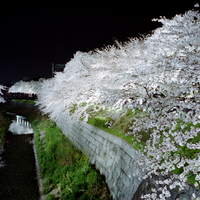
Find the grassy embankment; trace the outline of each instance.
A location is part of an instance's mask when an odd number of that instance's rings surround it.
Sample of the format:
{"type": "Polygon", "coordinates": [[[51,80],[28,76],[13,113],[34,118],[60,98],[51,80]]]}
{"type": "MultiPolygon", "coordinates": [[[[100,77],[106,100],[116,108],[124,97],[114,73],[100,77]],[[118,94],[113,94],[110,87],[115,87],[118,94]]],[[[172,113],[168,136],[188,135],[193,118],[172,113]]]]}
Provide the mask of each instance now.
{"type": "Polygon", "coordinates": [[[90,165],[88,157],[84,155],[71,144],[69,140],[65,137],[55,123],[49,120],[47,116],[42,116],[34,111],[21,108],[12,107],[7,107],[7,111],[14,112],[20,115],[24,116],[31,122],[34,129],[35,135],[35,140],[38,157],[39,164],[41,168],[41,176],[46,180],[44,184],[44,189],[43,193],[48,195],[47,199],[50,200],[56,199],[55,193],[60,195],[62,199],[83,199],[111,199],[108,192],[104,179],[95,168],[94,166],[90,165]],[[55,194],[51,194],[52,191],[55,194]]]}
{"type": "MultiPolygon", "coordinates": [[[[143,147],[141,146],[145,146],[145,142],[149,139],[151,132],[146,133],[145,131],[142,131],[140,134],[141,141],[139,143],[137,139],[139,137],[135,135],[130,135],[126,134],[130,131],[128,127],[131,127],[133,123],[134,122],[133,117],[140,118],[147,115],[147,113],[142,112],[138,109],[135,109],[135,110],[134,114],[132,110],[127,111],[125,115],[121,116],[121,118],[120,119],[116,119],[111,116],[109,117],[110,112],[110,108],[104,109],[106,110],[101,110],[97,112],[94,112],[94,106],[90,106],[87,110],[91,117],[88,119],[87,123],[88,123],[101,129],[112,134],[121,138],[128,142],[129,144],[133,145],[133,147],[137,149],[143,147]],[[109,122],[111,122],[112,126],[109,125],[109,122]]],[[[76,103],[71,107],[70,114],[73,114],[78,107],[76,103]]],[[[82,103],[81,107],[82,105],[83,107],[87,104],[86,103],[82,103]]],[[[81,117],[80,120],[82,120],[81,117]]]]}

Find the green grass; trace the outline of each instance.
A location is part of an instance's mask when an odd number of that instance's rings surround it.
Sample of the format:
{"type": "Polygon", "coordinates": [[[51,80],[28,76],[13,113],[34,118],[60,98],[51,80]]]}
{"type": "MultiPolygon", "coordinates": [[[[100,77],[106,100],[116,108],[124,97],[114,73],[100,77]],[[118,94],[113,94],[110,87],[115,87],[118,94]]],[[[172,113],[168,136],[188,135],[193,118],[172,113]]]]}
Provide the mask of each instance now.
{"type": "Polygon", "coordinates": [[[109,113],[109,111],[107,110],[101,110],[97,113],[93,114],[88,120],[87,123],[88,123],[101,129],[105,131],[121,138],[128,142],[129,144],[133,145],[133,147],[137,149],[144,145],[146,141],[149,137],[149,134],[145,132],[142,132],[140,133],[141,137],[141,142],[138,142],[136,136],[132,135],[128,135],[129,128],[133,123],[134,122],[133,118],[134,116],[139,118],[142,117],[142,112],[137,109],[136,109],[134,113],[132,112],[134,111],[130,110],[119,119],[116,119],[111,117],[107,117],[109,113]],[[107,122],[112,122],[112,126],[110,128],[107,122]],[[133,144],[134,142],[134,146],[133,144]]]}
{"type": "MultiPolygon", "coordinates": [[[[146,131],[142,131],[138,133],[137,132],[137,136],[128,134],[129,130],[130,131],[129,127],[132,126],[132,125],[134,121],[133,117],[139,118],[148,116],[147,112],[140,111],[139,109],[135,109],[133,114],[133,110],[129,110],[123,115],[122,115],[120,119],[117,119],[111,116],[120,110],[113,110],[113,109],[109,107],[104,110],[100,109],[97,113],[95,109],[99,110],[99,106],[95,104],[96,105],[91,105],[87,110],[91,117],[88,119],[87,123],[97,127],[107,132],[119,137],[123,139],[133,146],[134,148],[139,149],[144,148],[146,141],[150,138],[151,130],[147,132],[146,131]],[[112,124],[112,126],[109,126],[110,121],[112,124]],[[138,136],[140,137],[140,141],[138,141],[138,136]]],[[[75,103],[71,106],[69,113],[71,115],[77,110],[79,106],[83,107],[87,105],[87,104],[88,103],[84,102],[79,104],[75,103]]],[[[81,121],[84,118],[80,118],[81,121]]]]}
{"type": "Polygon", "coordinates": [[[21,102],[28,103],[35,104],[36,100],[32,100],[20,99],[14,99],[11,101],[21,102]]]}
{"type": "MultiPolygon", "coordinates": [[[[176,154],[179,154],[180,157],[185,157],[189,159],[195,159],[197,158],[200,151],[199,149],[188,149],[186,144],[182,146],[178,146],[178,150],[177,150],[176,154]]],[[[180,130],[184,133],[191,130],[191,127],[198,128],[200,128],[200,123],[198,123],[195,125],[192,123],[183,123],[182,120],[179,120],[179,124],[178,122],[176,129],[173,131],[180,131],[180,130]],[[181,125],[185,124],[185,128],[181,129],[181,125]]],[[[190,184],[193,186],[196,181],[195,179],[196,175],[191,172],[188,174],[187,175],[187,179],[190,184]]],[[[189,143],[193,143],[194,144],[200,142],[200,132],[199,132],[196,137],[193,138],[188,140],[187,142],[189,143]]],[[[179,168],[178,169],[175,165],[175,170],[173,172],[176,174],[181,174],[183,171],[183,167],[179,168]]],[[[185,166],[189,165],[186,162],[185,166]]],[[[200,190],[200,183],[198,187],[200,190]]]]}
{"type": "Polygon", "coordinates": [[[103,179],[93,166],[91,166],[89,162],[88,157],[82,154],[79,150],[75,149],[71,142],[65,137],[57,126],[51,121],[47,120],[38,126],[39,123],[33,123],[34,129],[36,136],[36,148],[37,148],[39,164],[41,165],[41,174],[44,179],[45,176],[46,180],[44,185],[44,189],[43,193],[47,194],[54,189],[59,187],[61,191],[61,195],[62,199],[111,199],[106,188],[106,185],[103,179]],[[44,140],[40,140],[40,132],[45,130],[45,136],[44,140]]]}

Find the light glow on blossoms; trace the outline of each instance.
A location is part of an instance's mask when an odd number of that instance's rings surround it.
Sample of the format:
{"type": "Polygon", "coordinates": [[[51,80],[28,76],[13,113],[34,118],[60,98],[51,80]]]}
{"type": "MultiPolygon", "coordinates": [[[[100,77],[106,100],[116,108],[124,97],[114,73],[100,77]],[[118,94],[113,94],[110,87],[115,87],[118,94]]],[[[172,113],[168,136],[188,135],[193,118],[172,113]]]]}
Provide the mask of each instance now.
{"type": "Polygon", "coordinates": [[[182,167],[182,173],[178,174],[174,174],[163,183],[158,181],[159,190],[143,196],[143,198],[150,199],[165,199],[171,196],[170,189],[178,187],[182,189],[185,187],[188,175],[193,173],[196,182],[194,186],[199,188],[199,177],[200,171],[199,160],[194,158],[200,156],[199,148],[199,142],[188,142],[195,141],[199,134],[200,98],[200,14],[196,11],[189,11],[182,15],[177,15],[172,19],[161,18],[152,20],[160,22],[164,25],[153,31],[153,33],[142,39],[135,38],[131,38],[125,43],[121,43],[117,41],[115,45],[106,47],[103,49],[96,49],[92,52],[85,53],[81,52],[77,52],[72,60],[66,64],[64,72],[57,72],[54,78],[43,81],[37,91],[38,100],[37,103],[44,114],[48,114],[51,119],[55,120],[61,115],[66,115],[72,119],[78,119],[82,118],[85,122],[90,116],[90,109],[92,105],[97,110],[108,108],[114,108],[109,117],[119,117],[130,109],[134,112],[136,108],[143,112],[143,116],[139,118],[135,116],[128,135],[137,137],[142,131],[150,134],[149,138],[146,142],[145,151],[140,151],[143,160],[145,160],[148,171],[144,178],[150,177],[155,174],[167,175],[178,167],[182,167]],[[186,153],[190,150],[194,151],[192,156],[186,153]]]}
{"type": "Polygon", "coordinates": [[[22,81],[16,82],[14,85],[9,88],[9,92],[14,93],[21,93],[36,94],[38,89],[39,89],[41,84],[43,80],[44,79],[40,79],[40,81],[32,81],[28,82],[22,81]]]}

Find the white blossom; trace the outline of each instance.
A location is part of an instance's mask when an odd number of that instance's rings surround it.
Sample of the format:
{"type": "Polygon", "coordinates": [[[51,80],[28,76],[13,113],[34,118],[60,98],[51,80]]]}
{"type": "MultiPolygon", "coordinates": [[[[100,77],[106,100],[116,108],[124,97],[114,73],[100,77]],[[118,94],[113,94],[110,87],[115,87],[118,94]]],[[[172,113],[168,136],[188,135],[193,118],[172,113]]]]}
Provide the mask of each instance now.
{"type": "Polygon", "coordinates": [[[44,80],[45,79],[40,79],[40,81],[32,81],[28,82],[22,81],[17,82],[12,86],[9,88],[9,92],[16,93],[20,92],[21,93],[26,93],[35,94],[39,92],[36,90],[40,90],[40,87],[42,83],[44,80]]]}

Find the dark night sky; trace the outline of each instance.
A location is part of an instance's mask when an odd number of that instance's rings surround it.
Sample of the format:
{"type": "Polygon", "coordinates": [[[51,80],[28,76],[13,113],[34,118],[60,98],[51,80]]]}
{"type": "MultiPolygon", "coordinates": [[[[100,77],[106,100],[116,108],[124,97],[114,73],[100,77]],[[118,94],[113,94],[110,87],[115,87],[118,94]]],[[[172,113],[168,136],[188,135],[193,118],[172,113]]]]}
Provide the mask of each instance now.
{"type": "Polygon", "coordinates": [[[139,4],[133,4],[120,1],[120,3],[116,3],[112,5],[105,5],[95,2],[92,4],[81,3],[56,6],[57,5],[38,5],[27,6],[13,5],[7,6],[3,3],[0,9],[0,82],[9,81],[13,80],[17,81],[25,77],[43,77],[47,78],[51,76],[51,63],[66,63],[72,58],[76,51],[87,51],[102,47],[105,45],[113,44],[113,40],[117,39],[121,41],[126,41],[128,37],[133,37],[141,33],[149,32],[160,25],[156,22],[151,22],[151,18],[157,18],[160,16],[165,16],[169,18],[176,14],[185,13],[185,10],[190,10],[197,1],[182,1],[181,5],[178,4],[160,1],[160,3],[148,4],[143,1],[139,4]]]}

